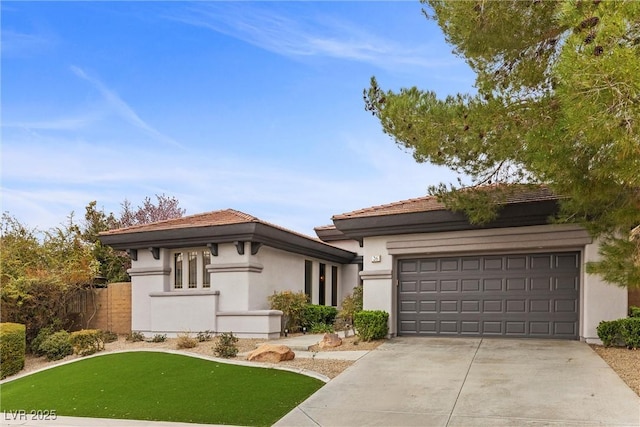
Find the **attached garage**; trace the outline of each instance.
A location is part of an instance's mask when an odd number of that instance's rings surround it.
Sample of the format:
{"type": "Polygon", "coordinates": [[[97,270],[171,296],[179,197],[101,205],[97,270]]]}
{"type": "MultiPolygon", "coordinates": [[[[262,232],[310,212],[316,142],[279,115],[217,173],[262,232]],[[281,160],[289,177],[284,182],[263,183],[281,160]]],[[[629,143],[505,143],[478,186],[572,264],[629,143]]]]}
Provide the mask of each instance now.
{"type": "Polygon", "coordinates": [[[319,237],[350,239],[359,243],[362,260],[363,305],[365,309],[389,312],[389,335],[416,336],[546,338],[599,342],[596,329],[600,321],[625,317],[627,309],[627,293],[625,289],[606,283],[601,277],[587,273],[588,262],[600,260],[599,241],[577,224],[555,224],[552,219],[558,211],[560,198],[542,187],[517,187],[500,202],[499,214],[494,220],[481,226],[471,224],[463,213],[449,210],[434,197],[428,196],[366,208],[333,216],[334,230],[323,229],[319,237]]]}
{"type": "Polygon", "coordinates": [[[561,252],[555,253],[515,254],[407,259],[398,260],[398,335],[415,335],[430,336],[439,335],[521,337],[569,339],[578,339],[579,322],[580,252],[561,252]]]}

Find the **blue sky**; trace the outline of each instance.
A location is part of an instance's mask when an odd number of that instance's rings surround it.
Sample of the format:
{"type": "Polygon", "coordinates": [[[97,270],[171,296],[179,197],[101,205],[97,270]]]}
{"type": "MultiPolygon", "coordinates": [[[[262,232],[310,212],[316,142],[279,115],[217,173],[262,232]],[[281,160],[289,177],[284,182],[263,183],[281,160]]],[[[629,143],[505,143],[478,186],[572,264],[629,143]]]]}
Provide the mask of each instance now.
{"type": "Polygon", "coordinates": [[[187,215],[231,207],[311,236],[314,226],[329,224],[332,214],[424,195],[428,185],[456,179],[448,170],[417,162],[384,134],[378,121],[363,109],[362,91],[374,74],[384,89],[415,86],[436,91],[439,96],[472,90],[474,75],[460,58],[455,57],[436,24],[423,18],[418,0],[387,2],[2,2],[1,79],[2,167],[2,209],[29,226],[45,229],[61,224],[72,211],[82,220],[85,206],[94,199],[103,210],[118,214],[124,198],[136,206],[146,197],[164,193],[178,198],[187,215]]]}

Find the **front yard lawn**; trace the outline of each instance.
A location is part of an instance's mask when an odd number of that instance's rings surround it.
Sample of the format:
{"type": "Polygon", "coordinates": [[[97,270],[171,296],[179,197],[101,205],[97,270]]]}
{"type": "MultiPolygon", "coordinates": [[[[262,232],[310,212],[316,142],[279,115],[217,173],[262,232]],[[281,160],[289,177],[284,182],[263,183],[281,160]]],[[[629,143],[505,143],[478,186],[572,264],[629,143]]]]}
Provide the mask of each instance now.
{"type": "Polygon", "coordinates": [[[95,357],[50,369],[3,384],[0,411],[33,410],[55,410],[57,415],[87,417],[262,426],[271,425],[325,384],[319,380],[295,373],[273,369],[256,368],[225,364],[181,355],[151,352],[128,352],[95,357]]]}

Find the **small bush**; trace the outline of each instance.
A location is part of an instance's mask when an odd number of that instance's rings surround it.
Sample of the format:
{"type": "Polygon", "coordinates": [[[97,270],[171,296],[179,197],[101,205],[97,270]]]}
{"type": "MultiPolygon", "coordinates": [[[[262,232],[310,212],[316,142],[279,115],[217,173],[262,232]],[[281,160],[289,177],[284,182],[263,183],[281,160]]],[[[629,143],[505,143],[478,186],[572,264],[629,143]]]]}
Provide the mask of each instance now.
{"type": "Polygon", "coordinates": [[[158,343],[165,342],[167,338],[167,335],[165,334],[155,334],[151,340],[150,341],[154,343],[158,343]]]}
{"type": "Polygon", "coordinates": [[[31,341],[30,346],[30,350],[33,355],[38,356],[42,356],[45,354],[40,351],[40,345],[50,336],[56,331],[53,326],[46,326],[48,327],[41,328],[38,332],[35,338],[31,341]]]}
{"type": "Polygon", "coordinates": [[[103,331],[92,329],[88,329],[72,332],[70,335],[70,342],[76,354],[83,356],[90,355],[102,350],[104,350],[103,331]]]}
{"type": "Polygon", "coordinates": [[[207,331],[202,331],[197,333],[196,337],[199,342],[211,341],[213,339],[213,335],[212,331],[206,330],[207,331]]]}
{"type": "Polygon", "coordinates": [[[307,304],[304,309],[303,314],[302,326],[306,327],[308,330],[312,330],[314,325],[333,325],[339,311],[334,307],[330,306],[307,304]]]}
{"type": "Polygon", "coordinates": [[[354,323],[358,334],[363,341],[370,341],[385,338],[388,332],[388,319],[389,315],[387,312],[379,310],[364,310],[355,314],[354,323]]]}
{"type": "Polygon", "coordinates": [[[640,318],[640,307],[634,306],[630,306],[629,309],[629,317],[632,318],[640,318]]]}
{"type": "Polygon", "coordinates": [[[612,345],[618,345],[620,338],[620,320],[614,320],[612,321],[601,321],[596,329],[598,336],[606,348],[612,345]]]}
{"type": "Polygon", "coordinates": [[[178,337],[176,345],[178,349],[181,349],[192,348],[196,347],[198,343],[197,339],[196,339],[192,337],[187,333],[182,333],[184,334],[179,334],[178,337]]]}
{"type": "Polygon", "coordinates": [[[315,334],[324,333],[334,333],[334,329],[333,325],[326,324],[322,323],[316,323],[318,324],[313,324],[310,329],[310,332],[315,334]]]}
{"type": "Polygon", "coordinates": [[[234,336],[232,332],[227,333],[223,333],[217,338],[217,342],[214,348],[214,354],[219,357],[226,358],[231,358],[236,356],[238,352],[237,344],[238,338],[234,336]]]}
{"type": "Polygon", "coordinates": [[[126,340],[127,341],[135,342],[144,341],[145,337],[143,333],[135,331],[132,331],[127,335],[126,340]]]}
{"type": "Polygon", "coordinates": [[[279,310],[283,312],[284,323],[283,327],[289,329],[290,332],[295,332],[300,330],[302,326],[304,311],[308,301],[308,296],[302,292],[295,293],[290,291],[284,291],[282,292],[274,292],[274,294],[268,297],[271,309],[275,310],[279,310]]]}
{"type": "Polygon", "coordinates": [[[118,340],[118,335],[115,333],[111,331],[102,331],[102,339],[104,343],[109,343],[114,342],[118,340]]]}
{"type": "Polygon", "coordinates": [[[353,293],[345,297],[341,303],[341,307],[336,324],[336,328],[344,329],[353,328],[355,314],[363,310],[363,286],[358,286],[353,288],[353,293]]]}
{"type": "Polygon", "coordinates": [[[634,317],[630,317],[632,318],[620,319],[620,323],[619,330],[620,336],[626,347],[630,349],[636,349],[640,347],[640,318],[634,317]]]}
{"type": "Polygon", "coordinates": [[[26,342],[26,332],[25,325],[14,323],[0,323],[0,380],[8,376],[16,373],[23,369],[25,360],[26,342]]]}
{"type": "Polygon", "coordinates": [[[72,354],[74,350],[70,340],[70,334],[65,331],[58,331],[46,338],[39,347],[39,350],[45,355],[48,360],[58,360],[72,354]]]}

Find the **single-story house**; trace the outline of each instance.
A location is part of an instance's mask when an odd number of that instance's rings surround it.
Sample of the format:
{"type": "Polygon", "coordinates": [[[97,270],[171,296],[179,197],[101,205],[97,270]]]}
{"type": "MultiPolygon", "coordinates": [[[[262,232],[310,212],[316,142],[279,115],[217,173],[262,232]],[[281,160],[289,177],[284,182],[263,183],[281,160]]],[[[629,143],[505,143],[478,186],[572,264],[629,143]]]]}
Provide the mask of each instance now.
{"type": "Polygon", "coordinates": [[[464,214],[448,210],[433,197],[427,196],[335,215],[331,226],[316,227],[317,238],[308,237],[235,210],[223,210],[100,233],[100,241],[117,249],[127,250],[132,260],[132,329],[146,334],[208,331],[231,332],[242,337],[277,338],[281,329],[281,312],[269,309],[268,298],[274,291],[292,290],[308,293],[312,303],[337,306],[356,285],[363,284],[364,308],[388,311],[390,336],[471,336],[597,340],[596,328],[599,322],[626,316],[627,290],[607,283],[585,271],[585,263],[598,259],[598,245],[580,225],[553,224],[548,220],[558,209],[558,198],[542,187],[508,196],[497,219],[483,226],[471,225],[464,214]]]}

